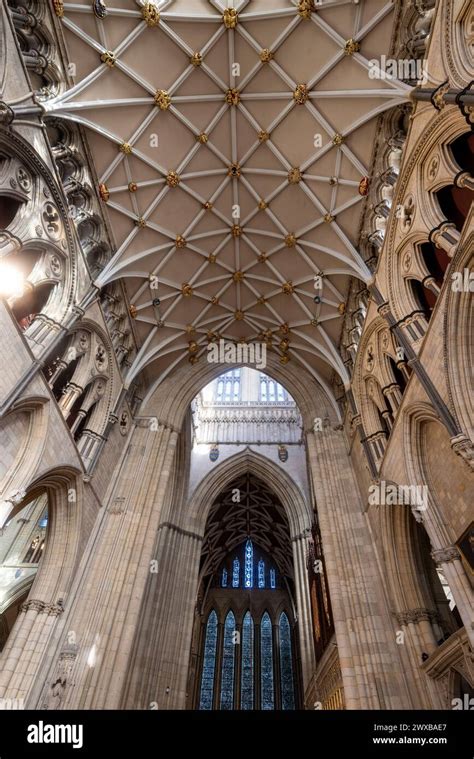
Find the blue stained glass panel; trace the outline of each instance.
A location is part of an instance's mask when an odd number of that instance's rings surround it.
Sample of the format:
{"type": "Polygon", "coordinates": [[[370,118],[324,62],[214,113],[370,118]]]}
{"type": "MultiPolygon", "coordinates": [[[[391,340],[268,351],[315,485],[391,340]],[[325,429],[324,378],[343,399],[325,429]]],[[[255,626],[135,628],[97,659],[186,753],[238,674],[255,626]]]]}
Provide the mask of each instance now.
{"type": "Polygon", "coordinates": [[[254,707],[254,623],[249,611],[244,616],[242,628],[242,637],[241,690],[241,710],[252,710],[254,707]]]}
{"type": "Polygon", "coordinates": [[[292,658],[291,633],[289,621],[285,612],[281,612],[279,624],[280,632],[280,660],[281,682],[281,697],[283,710],[294,710],[295,708],[292,658]]]}
{"type": "Polygon", "coordinates": [[[258,564],[258,587],[261,588],[265,588],[265,565],[263,559],[260,559],[259,563],[258,564]]]}
{"type": "Polygon", "coordinates": [[[200,702],[199,707],[200,710],[212,710],[214,687],[214,679],[218,625],[216,612],[212,611],[209,615],[206,628],[206,634],[204,650],[202,679],[201,680],[200,702]]]}
{"type": "Polygon", "coordinates": [[[233,562],[233,566],[232,585],[233,588],[238,588],[240,583],[240,563],[238,558],[235,558],[233,562]]]}
{"type": "Polygon", "coordinates": [[[222,573],[222,578],[221,583],[222,587],[227,587],[227,585],[228,577],[226,568],[223,568],[222,573]]]}
{"type": "Polygon", "coordinates": [[[261,710],[274,710],[274,690],[273,657],[272,624],[267,611],[262,618],[260,632],[260,654],[261,676],[261,710]]]}
{"type": "Polygon", "coordinates": [[[251,541],[247,540],[245,548],[245,575],[244,580],[245,588],[253,588],[253,546],[251,541]]]}
{"type": "Polygon", "coordinates": [[[221,683],[220,706],[221,710],[233,710],[234,681],[235,649],[234,637],[235,627],[235,616],[230,610],[226,617],[224,625],[224,632],[221,683]]]}
{"type": "Polygon", "coordinates": [[[276,571],[275,569],[271,569],[270,572],[270,587],[273,589],[277,588],[276,587],[276,571]]]}

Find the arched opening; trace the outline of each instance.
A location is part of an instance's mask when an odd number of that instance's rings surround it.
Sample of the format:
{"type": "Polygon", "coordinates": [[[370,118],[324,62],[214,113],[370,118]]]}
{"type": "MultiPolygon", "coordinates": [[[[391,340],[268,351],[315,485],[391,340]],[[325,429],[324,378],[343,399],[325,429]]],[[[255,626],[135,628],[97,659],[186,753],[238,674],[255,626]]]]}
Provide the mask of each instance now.
{"type": "Polygon", "coordinates": [[[0,531],[0,651],[3,649],[18,615],[22,603],[26,600],[44,553],[47,535],[48,515],[48,498],[46,494],[42,494],[25,505],[13,510],[0,531]]]}
{"type": "Polygon", "coordinates": [[[191,481],[202,479],[202,488],[213,467],[223,466],[220,459],[239,462],[238,476],[228,481],[218,494],[213,494],[213,503],[207,515],[200,559],[196,609],[191,649],[193,679],[188,700],[189,707],[195,709],[276,710],[299,709],[303,701],[303,670],[300,649],[302,638],[313,651],[313,627],[311,617],[306,557],[310,542],[311,508],[303,518],[307,528],[300,557],[296,560],[291,536],[302,531],[271,483],[270,476],[241,465],[239,454],[257,455],[265,472],[266,464],[288,470],[305,492],[308,486],[301,417],[297,405],[284,386],[273,377],[248,367],[226,370],[202,389],[191,405],[192,425],[191,481]],[[297,610],[303,596],[307,600],[299,618],[297,610]],[[231,622],[234,642],[231,650],[229,640],[231,622]]]}
{"type": "Polygon", "coordinates": [[[469,172],[471,176],[474,176],[474,134],[471,130],[463,133],[450,144],[449,148],[459,167],[463,170],[469,172]]]}
{"type": "MultiPolygon", "coordinates": [[[[0,229],[6,229],[13,221],[17,213],[19,208],[22,204],[20,200],[5,195],[1,197],[0,210],[0,229]]],[[[1,156],[0,158],[0,164],[1,162],[1,156]]]]}
{"type": "Polygon", "coordinates": [[[55,286],[55,283],[42,283],[36,287],[27,289],[24,295],[13,303],[12,307],[12,311],[19,326],[22,330],[26,330],[33,322],[37,315],[41,313],[44,309],[55,286]]]}
{"type": "Polygon", "coordinates": [[[414,557],[420,589],[426,600],[426,607],[431,613],[430,619],[436,644],[440,645],[463,625],[448,583],[441,569],[435,564],[431,555],[432,547],[429,537],[422,523],[417,521],[411,516],[411,527],[414,533],[414,557]]]}
{"type": "Polygon", "coordinates": [[[441,288],[445,277],[446,272],[450,262],[450,259],[445,250],[435,246],[432,242],[428,242],[421,244],[420,249],[423,261],[431,276],[438,287],[441,288]]]}
{"type": "Polygon", "coordinates": [[[198,675],[195,687],[194,708],[202,710],[261,710],[294,709],[301,703],[296,614],[295,582],[288,520],[281,502],[266,483],[248,472],[243,476],[233,481],[220,495],[212,506],[207,520],[201,556],[197,612],[195,624],[200,630],[197,636],[198,675]]]}
{"type": "MultiPolygon", "coordinates": [[[[5,230],[11,225],[15,218],[21,205],[25,201],[18,197],[18,193],[11,194],[2,194],[0,198],[0,229],[5,230]]],[[[0,154],[0,176],[9,171],[9,167],[8,165],[12,160],[10,157],[0,154]]],[[[8,186],[5,188],[8,193],[8,186]]]]}
{"type": "Polygon", "coordinates": [[[45,249],[26,249],[10,259],[21,276],[24,283],[23,292],[10,298],[10,306],[13,314],[20,328],[24,331],[31,325],[37,315],[44,311],[53,292],[60,282],[62,269],[62,264],[59,256],[52,255],[45,249]]]}
{"type": "Polygon", "coordinates": [[[434,292],[424,285],[419,280],[413,279],[409,279],[408,281],[412,289],[412,293],[415,299],[415,301],[418,305],[420,310],[424,315],[427,321],[429,322],[437,300],[437,297],[434,292]]]}
{"type": "Polygon", "coordinates": [[[474,199],[474,192],[466,187],[458,187],[454,185],[448,185],[437,192],[436,194],[443,216],[449,221],[453,223],[458,231],[461,232],[474,199]]]}

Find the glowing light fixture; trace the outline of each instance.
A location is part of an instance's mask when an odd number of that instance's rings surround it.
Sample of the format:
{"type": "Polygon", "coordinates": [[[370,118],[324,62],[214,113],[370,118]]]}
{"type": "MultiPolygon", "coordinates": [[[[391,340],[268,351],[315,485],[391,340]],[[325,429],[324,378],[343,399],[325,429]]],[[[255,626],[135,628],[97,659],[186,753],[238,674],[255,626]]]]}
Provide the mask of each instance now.
{"type": "Polygon", "coordinates": [[[0,262],[0,297],[10,298],[15,297],[20,297],[24,293],[26,285],[23,274],[16,268],[10,264],[5,262],[0,262]]]}

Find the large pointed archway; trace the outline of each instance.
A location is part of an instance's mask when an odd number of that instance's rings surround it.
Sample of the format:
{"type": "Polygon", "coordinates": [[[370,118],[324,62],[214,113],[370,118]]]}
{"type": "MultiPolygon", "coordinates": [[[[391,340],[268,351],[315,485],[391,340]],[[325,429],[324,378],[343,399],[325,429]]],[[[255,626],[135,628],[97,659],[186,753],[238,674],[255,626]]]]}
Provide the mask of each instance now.
{"type": "Polygon", "coordinates": [[[190,675],[188,681],[188,698],[196,709],[246,710],[296,709],[302,704],[295,576],[288,519],[284,507],[271,487],[248,471],[229,484],[212,505],[207,519],[200,561],[199,582],[190,659],[190,675]]]}

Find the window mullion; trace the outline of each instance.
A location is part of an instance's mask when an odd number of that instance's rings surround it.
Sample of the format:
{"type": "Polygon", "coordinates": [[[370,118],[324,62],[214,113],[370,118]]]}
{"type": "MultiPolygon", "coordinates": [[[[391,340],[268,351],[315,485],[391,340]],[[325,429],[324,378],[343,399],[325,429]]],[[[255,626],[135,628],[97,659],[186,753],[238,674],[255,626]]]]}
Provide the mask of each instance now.
{"type": "Polygon", "coordinates": [[[260,658],[261,642],[260,638],[261,630],[260,623],[255,622],[254,625],[254,698],[254,710],[261,710],[261,699],[260,676],[261,675],[260,658]]]}
{"type": "Polygon", "coordinates": [[[282,710],[281,685],[280,656],[280,638],[278,622],[272,620],[273,655],[273,673],[274,695],[274,706],[275,710],[282,710]]]}
{"type": "Polygon", "coordinates": [[[234,710],[240,710],[241,686],[242,658],[243,649],[242,644],[242,635],[243,631],[241,622],[236,623],[235,628],[238,634],[237,638],[238,642],[235,649],[234,668],[234,710]]]}

